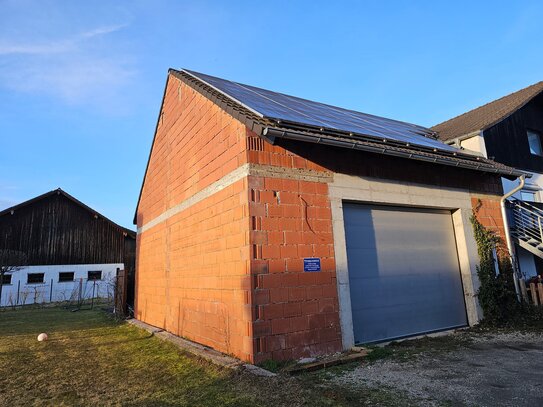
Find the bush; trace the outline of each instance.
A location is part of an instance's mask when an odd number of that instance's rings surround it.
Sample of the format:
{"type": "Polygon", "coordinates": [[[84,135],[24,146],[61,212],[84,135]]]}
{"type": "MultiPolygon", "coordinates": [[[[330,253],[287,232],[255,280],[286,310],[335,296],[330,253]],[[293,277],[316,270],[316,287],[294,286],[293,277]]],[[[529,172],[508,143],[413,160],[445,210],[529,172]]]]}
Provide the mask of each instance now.
{"type": "Polygon", "coordinates": [[[478,252],[480,259],[480,263],[477,268],[477,272],[479,279],[481,285],[477,293],[478,299],[484,313],[484,322],[491,325],[499,326],[508,325],[512,320],[516,320],[519,313],[521,313],[524,307],[517,301],[513,279],[513,269],[510,261],[508,257],[499,259],[499,274],[496,274],[493,253],[493,249],[501,243],[499,238],[481,224],[473,214],[471,219],[478,248],[478,252]]]}

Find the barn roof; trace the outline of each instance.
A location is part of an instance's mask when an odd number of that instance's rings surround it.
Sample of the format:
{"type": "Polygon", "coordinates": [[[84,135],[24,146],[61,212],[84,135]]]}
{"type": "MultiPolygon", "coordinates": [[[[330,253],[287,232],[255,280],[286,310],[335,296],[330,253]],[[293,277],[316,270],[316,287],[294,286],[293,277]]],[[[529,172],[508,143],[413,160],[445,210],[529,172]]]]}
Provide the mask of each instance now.
{"type": "Polygon", "coordinates": [[[31,205],[34,203],[55,195],[61,195],[89,212],[93,215],[101,218],[105,220],[124,233],[131,237],[136,238],[136,233],[132,230],[128,229],[121,226],[112,221],[93,209],[83,203],[77,199],[60,188],[50,191],[26,201],[0,211],[0,217],[10,214],[15,211],[17,211],[24,207],[31,205]]]}
{"type": "Polygon", "coordinates": [[[491,127],[500,122],[524,106],[534,98],[543,92],[543,81],[537,83],[498,99],[432,127],[432,130],[436,132],[441,140],[445,141],[473,133],[483,131],[491,127]]]}

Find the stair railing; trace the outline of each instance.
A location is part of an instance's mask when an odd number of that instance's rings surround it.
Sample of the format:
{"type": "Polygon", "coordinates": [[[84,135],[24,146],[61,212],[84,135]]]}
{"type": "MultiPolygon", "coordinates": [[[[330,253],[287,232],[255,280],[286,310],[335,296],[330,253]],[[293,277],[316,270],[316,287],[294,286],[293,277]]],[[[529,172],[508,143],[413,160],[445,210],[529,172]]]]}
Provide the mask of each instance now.
{"type": "Polygon", "coordinates": [[[511,212],[513,220],[512,231],[516,236],[518,238],[527,241],[533,241],[529,243],[536,245],[543,245],[543,210],[540,209],[523,201],[513,200],[511,202],[511,212]]]}

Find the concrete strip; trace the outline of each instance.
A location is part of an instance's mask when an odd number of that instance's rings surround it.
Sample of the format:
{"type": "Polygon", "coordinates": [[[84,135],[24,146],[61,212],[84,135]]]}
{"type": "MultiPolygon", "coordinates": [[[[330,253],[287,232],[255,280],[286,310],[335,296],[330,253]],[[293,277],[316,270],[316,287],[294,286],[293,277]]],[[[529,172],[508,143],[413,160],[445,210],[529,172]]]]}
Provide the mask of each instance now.
{"type": "Polygon", "coordinates": [[[249,164],[245,164],[200,191],[178,204],[167,210],[157,217],[138,228],[138,233],[142,233],[196,204],[214,194],[222,190],[249,175],[249,164]]]}
{"type": "Polygon", "coordinates": [[[257,376],[268,377],[276,376],[276,374],[254,365],[245,363],[240,360],[222,353],[210,348],[175,335],[160,328],[148,324],[134,318],[127,321],[129,323],[139,328],[151,333],[155,336],[159,338],[172,343],[181,349],[193,355],[206,360],[218,366],[233,369],[243,368],[248,372],[257,376]]]}
{"type": "Polygon", "coordinates": [[[204,346],[172,334],[160,328],[156,327],[135,319],[131,319],[127,322],[137,327],[145,330],[164,340],[173,343],[181,349],[189,353],[207,360],[216,365],[229,368],[236,368],[244,364],[240,360],[223,354],[210,348],[204,346]]]}
{"type": "Polygon", "coordinates": [[[239,167],[212,184],[164,212],[155,218],[138,228],[138,233],[142,233],[151,228],[161,223],[196,204],[218,192],[223,190],[238,181],[248,176],[254,176],[290,179],[315,182],[332,182],[333,176],[331,173],[305,169],[288,168],[278,167],[268,165],[252,164],[248,163],[239,167]]]}
{"type": "Polygon", "coordinates": [[[260,367],[250,364],[243,364],[243,368],[248,372],[254,375],[262,377],[273,377],[277,376],[277,374],[269,371],[260,367]]]}

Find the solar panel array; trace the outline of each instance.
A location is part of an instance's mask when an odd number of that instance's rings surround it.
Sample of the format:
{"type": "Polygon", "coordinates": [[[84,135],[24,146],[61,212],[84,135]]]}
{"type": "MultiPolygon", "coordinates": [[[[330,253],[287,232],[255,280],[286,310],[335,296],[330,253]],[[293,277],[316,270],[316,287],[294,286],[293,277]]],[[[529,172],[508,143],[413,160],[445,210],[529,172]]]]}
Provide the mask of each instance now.
{"type": "Polygon", "coordinates": [[[459,150],[442,142],[425,136],[432,134],[431,130],[420,126],[324,104],[259,88],[234,82],[188,70],[183,71],[212,86],[266,118],[300,125],[313,126],[325,129],[352,133],[356,135],[368,136],[383,139],[392,140],[412,145],[452,152],[459,150]]]}

